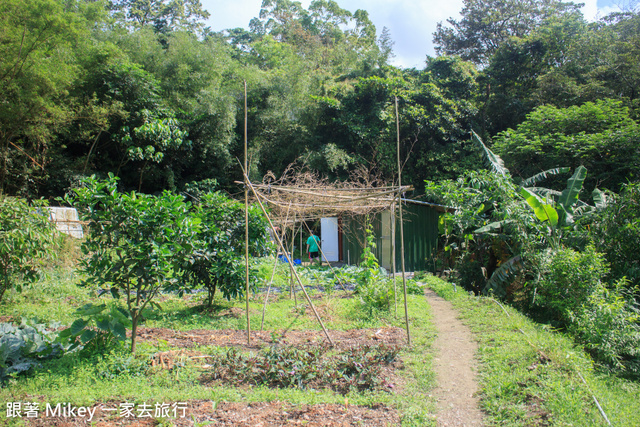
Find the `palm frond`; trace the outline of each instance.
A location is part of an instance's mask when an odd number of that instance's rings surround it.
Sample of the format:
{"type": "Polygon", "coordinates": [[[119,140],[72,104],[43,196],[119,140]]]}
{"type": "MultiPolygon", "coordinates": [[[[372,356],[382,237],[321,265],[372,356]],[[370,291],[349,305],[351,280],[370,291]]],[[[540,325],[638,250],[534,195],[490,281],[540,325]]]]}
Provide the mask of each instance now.
{"type": "Polygon", "coordinates": [[[486,161],[490,166],[494,172],[504,176],[508,176],[509,172],[506,168],[502,159],[498,155],[494,153],[485,145],[477,134],[472,130],[471,133],[472,138],[482,149],[484,153],[486,161]]]}
{"type": "Polygon", "coordinates": [[[521,184],[524,187],[528,187],[532,186],[537,183],[546,179],[550,176],[557,175],[563,173],[569,172],[571,168],[567,167],[560,167],[558,168],[548,169],[530,177],[524,180],[521,184]]]}

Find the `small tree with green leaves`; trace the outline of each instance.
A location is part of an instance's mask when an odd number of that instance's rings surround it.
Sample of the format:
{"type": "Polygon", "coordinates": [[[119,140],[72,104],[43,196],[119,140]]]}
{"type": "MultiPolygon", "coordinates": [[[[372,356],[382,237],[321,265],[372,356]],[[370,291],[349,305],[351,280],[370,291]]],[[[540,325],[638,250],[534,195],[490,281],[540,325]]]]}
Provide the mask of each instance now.
{"type": "Polygon", "coordinates": [[[199,228],[199,219],[189,213],[190,204],[181,197],[166,191],[157,197],[134,192],[122,193],[117,191],[117,178],[110,174],[104,182],[93,177],[83,181],[83,186],[74,190],[68,201],[78,207],[84,219],[89,221],[89,232],[82,251],[87,255],[82,264],[84,271],[89,277],[86,283],[95,284],[110,292],[116,299],[123,293],[131,318],[132,338],[130,351],[135,352],[137,329],[143,311],[147,306],[156,304],[153,300],[162,288],[178,281],[180,267],[194,252],[194,238],[199,228]]]}
{"type": "MultiPolygon", "coordinates": [[[[195,237],[201,249],[182,266],[183,280],[179,287],[198,288],[204,287],[208,292],[206,306],[211,307],[217,290],[220,290],[225,298],[229,299],[243,296],[246,291],[244,254],[245,232],[244,205],[240,202],[233,200],[218,192],[214,193],[197,192],[192,187],[190,193],[197,200],[193,207],[193,214],[199,218],[201,225],[195,237]]],[[[257,207],[249,207],[249,251],[251,256],[265,256],[270,250],[267,228],[268,224],[264,216],[257,207]]]]}
{"type": "Polygon", "coordinates": [[[54,225],[48,218],[48,212],[45,208],[46,204],[44,201],[35,201],[30,204],[25,200],[0,195],[0,303],[6,291],[13,288],[20,292],[23,284],[37,281],[38,261],[42,258],[53,254],[53,250],[58,242],[54,225]]]}

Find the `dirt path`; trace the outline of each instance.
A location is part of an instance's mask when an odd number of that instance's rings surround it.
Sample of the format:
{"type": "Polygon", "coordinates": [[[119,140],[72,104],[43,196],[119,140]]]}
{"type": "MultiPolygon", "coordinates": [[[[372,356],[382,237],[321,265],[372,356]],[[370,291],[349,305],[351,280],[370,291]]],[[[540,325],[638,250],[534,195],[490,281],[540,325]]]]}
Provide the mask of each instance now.
{"type": "Polygon", "coordinates": [[[476,362],[474,358],[477,346],[470,331],[457,317],[457,313],[450,303],[439,296],[431,290],[427,290],[426,297],[433,310],[434,322],[438,332],[434,345],[436,352],[434,363],[434,367],[437,376],[438,386],[434,391],[438,404],[437,422],[439,426],[483,426],[482,413],[479,409],[478,400],[475,396],[478,389],[476,378],[476,362]]]}

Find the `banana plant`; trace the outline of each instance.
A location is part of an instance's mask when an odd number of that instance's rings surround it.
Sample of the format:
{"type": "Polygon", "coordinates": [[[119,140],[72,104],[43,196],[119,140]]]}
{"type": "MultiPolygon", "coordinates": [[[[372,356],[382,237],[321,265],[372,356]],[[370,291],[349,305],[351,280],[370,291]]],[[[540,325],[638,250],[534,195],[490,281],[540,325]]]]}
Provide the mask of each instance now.
{"type": "MultiPolygon", "coordinates": [[[[559,247],[562,230],[572,225],[577,217],[588,214],[607,205],[604,193],[597,189],[592,193],[595,207],[583,202],[579,198],[587,173],[585,166],[579,166],[568,180],[566,188],[561,192],[534,186],[539,182],[553,175],[569,172],[570,168],[563,167],[546,170],[522,181],[517,193],[532,210],[536,219],[548,227],[549,235],[546,239],[549,244],[554,247],[559,247]]],[[[491,291],[500,296],[505,294],[504,290],[511,277],[515,276],[524,266],[524,261],[521,254],[516,254],[498,267],[488,279],[484,289],[485,293],[491,291]]],[[[499,155],[492,152],[482,141],[476,133],[472,131],[471,137],[482,150],[485,158],[494,173],[507,177],[511,176],[499,155]]],[[[503,229],[506,224],[513,223],[512,219],[507,218],[500,221],[493,222],[475,230],[473,234],[494,234],[503,229]]]]}

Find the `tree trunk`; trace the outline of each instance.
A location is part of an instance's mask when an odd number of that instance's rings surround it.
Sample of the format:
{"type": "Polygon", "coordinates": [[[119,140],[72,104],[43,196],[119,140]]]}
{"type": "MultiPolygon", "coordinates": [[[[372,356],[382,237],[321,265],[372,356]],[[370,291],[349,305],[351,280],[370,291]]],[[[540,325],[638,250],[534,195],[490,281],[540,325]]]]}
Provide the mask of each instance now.
{"type": "Polygon", "coordinates": [[[208,287],[208,294],[207,303],[207,307],[212,307],[213,300],[215,296],[216,290],[216,285],[211,286],[213,287],[208,287]]]}
{"type": "Polygon", "coordinates": [[[137,328],[139,317],[139,313],[135,312],[137,313],[132,312],[132,325],[131,346],[131,351],[134,355],[135,353],[136,346],[137,328]]]}

